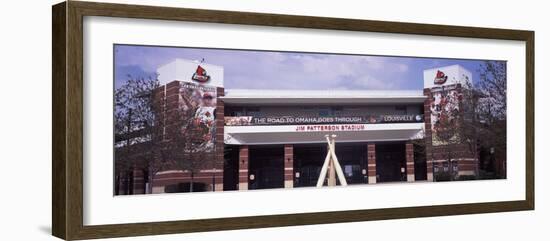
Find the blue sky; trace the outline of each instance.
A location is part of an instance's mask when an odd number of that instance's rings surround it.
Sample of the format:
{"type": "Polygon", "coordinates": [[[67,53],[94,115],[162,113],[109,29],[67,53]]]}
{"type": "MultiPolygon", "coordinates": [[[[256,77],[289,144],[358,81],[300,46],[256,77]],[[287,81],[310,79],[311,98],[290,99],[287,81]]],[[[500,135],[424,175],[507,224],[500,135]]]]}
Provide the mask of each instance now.
{"type": "Polygon", "coordinates": [[[167,47],[124,45],[114,45],[115,69],[115,87],[119,86],[127,80],[127,76],[144,77],[154,76],[157,68],[177,58],[196,60],[205,59],[205,63],[224,66],[224,74],[225,88],[272,89],[317,89],[386,90],[390,89],[419,90],[423,89],[423,70],[433,68],[457,64],[461,65],[472,72],[474,84],[479,80],[478,68],[483,60],[469,60],[428,58],[398,57],[311,53],[240,50],[210,49],[175,47],[167,47]]]}

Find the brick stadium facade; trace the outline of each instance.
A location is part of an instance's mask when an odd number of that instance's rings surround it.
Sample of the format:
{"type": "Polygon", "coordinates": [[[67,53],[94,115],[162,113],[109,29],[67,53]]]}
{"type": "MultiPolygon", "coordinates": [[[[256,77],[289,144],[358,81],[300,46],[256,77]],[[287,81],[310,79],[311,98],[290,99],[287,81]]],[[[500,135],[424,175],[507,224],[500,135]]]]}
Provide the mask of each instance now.
{"type": "MultiPolygon", "coordinates": [[[[154,175],[152,193],[189,192],[189,184],[193,178],[194,191],[213,191],[276,188],[290,188],[314,186],[326,151],[325,134],[338,134],[336,151],[344,170],[348,184],[373,184],[381,182],[400,182],[433,181],[440,173],[450,173],[456,177],[467,176],[476,177],[479,173],[479,151],[470,145],[458,143],[446,144],[436,137],[434,125],[440,125],[434,118],[442,118],[445,113],[438,109],[452,99],[445,94],[461,95],[463,82],[471,78],[471,74],[458,65],[425,71],[424,91],[329,91],[226,90],[221,86],[216,86],[215,129],[213,164],[194,174],[175,166],[165,166],[154,175]],[[445,77],[446,84],[434,84],[434,70],[449,72],[445,77]],[[452,91],[444,90],[451,85],[452,91]]],[[[176,78],[170,73],[156,92],[160,101],[158,112],[166,133],[171,133],[171,121],[178,120],[171,117],[180,106],[182,77],[176,78]]],[[[143,168],[136,167],[131,177],[119,182],[120,194],[133,194],[144,193],[147,186],[143,168]]],[[[458,118],[462,119],[464,106],[458,101],[458,118]]],[[[183,63],[195,69],[197,64],[183,63]]],[[[171,138],[165,138],[168,146],[171,138]]]]}

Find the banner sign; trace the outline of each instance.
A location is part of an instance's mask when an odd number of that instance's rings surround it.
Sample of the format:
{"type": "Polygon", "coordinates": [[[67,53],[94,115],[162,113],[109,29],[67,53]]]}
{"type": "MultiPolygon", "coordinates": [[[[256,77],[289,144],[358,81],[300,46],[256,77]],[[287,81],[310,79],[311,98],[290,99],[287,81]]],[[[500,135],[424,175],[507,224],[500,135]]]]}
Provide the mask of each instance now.
{"type": "Polygon", "coordinates": [[[316,124],[366,124],[389,123],[407,123],[422,122],[423,118],[422,115],[381,115],[377,116],[344,116],[334,117],[336,116],[328,117],[293,117],[289,116],[275,117],[257,117],[249,116],[225,117],[225,125],[230,126],[257,125],[293,125],[316,124]]]}
{"type": "Polygon", "coordinates": [[[181,112],[180,120],[184,122],[182,133],[186,135],[193,143],[193,151],[211,152],[214,150],[215,136],[215,114],[217,97],[216,87],[188,82],[180,82],[179,97],[178,105],[181,112]]]}
{"type": "Polygon", "coordinates": [[[328,131],[332,132],[339,131],[361,131],[366,129],[365,124],[342,124],[338,125],[303,125],[297,126],[295,131],[298,132],[317,132],[328,131]]]}
{"type": "Polygon", "coordinates": [[[210,75],[207,74],[206,69],[205,69],[200,65],[198,65],[196,70],[193,74],[191,78],[191,79],[200,83],[205,83],[209,81],[210,79],[210,75]]]}
{"type": "Polygon", "coordinates": [[[457,124],[460,114],[460,104],[462,101],[463,96],[461,91],[457,88],[457,84],[446,88],[432,88],[432,98],[430,101],[430,105],[432,133],[432,145],[437,146],[446,144],[453,139],[455,135],[448,136],[457,128],[457,124]]]}
{"type": "Polygon", "coordinates": [[[441,85],[445,83],[447,81],[448,77],[445,73],[439,70],[438,69],[436,75],[434,79],[434,84],[437,85],[441,85]]]}

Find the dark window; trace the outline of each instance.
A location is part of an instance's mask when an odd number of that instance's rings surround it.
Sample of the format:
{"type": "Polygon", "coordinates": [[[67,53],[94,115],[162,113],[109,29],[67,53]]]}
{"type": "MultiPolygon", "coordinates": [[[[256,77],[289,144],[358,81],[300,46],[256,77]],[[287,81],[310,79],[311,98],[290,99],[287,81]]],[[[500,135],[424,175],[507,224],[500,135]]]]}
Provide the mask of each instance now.
{"type": "Polygon", "coordinates": [[[343,112],[344,108],[341,106],[335,106],[331,108],[332,110],[332,115],[337,116],[341,116],[343,112]]]}
{"type": "Polygon", "coordinates": [[[247,107],[246,110],[246,115],[249,116],[259,116],[261,111],[259,107],[247,107]]]}
{"type": "Polygon", "coordinates": [[[225,145],[224,154],[224,161],[223,184],[223,190],[238,190],[238,186],[239,178],[238,174],[239,168],[239,146],[233,146],[225,145]]]}
{"type": "Polygon", "coordinates": [[[331,110],[328,108],[320,108],[319,111],[319,116],[322,117],[326,117],[331,115],[331,110]]]}
{"type": "Polygon", "coordinates": [[[407,106],[403,105],[397,105],[396,107],[395,105],[395,110],[399,112],[401,113],[399,114],[407,114],[407,106]]]}
{"type": "Polygon", "coordinates": [[[226,107],[225,110],[225,116],[243,116],[245,114],[244,109],[243,107],[226,107]]]}
{"type": "Polygon", "coordinates": [[[295,180],[295,187],[315,186],[317,181],[319,177],[320,171],[327,153],[326,145],[320,144],[305,144],[301,145],[294,145],[294,172],[300,174],[295,180]]]}
{"type": "Polygon", "coordinates": [[[249,189],[256,189],[279,188],[284,187],[284,146],[251,146],[249,149],[249,185],[249,189]],[[253,175],[254,179],[250,179],[253,175]]]}
{"type": "Polygon", "coordinates": [[[404,172],[400,169],[406,167],[405,143],[377,143],[375,147],[376,159],[376,172],[379,177],[379,182],[390,182],[403,181],[407,179],[404,172]]]}

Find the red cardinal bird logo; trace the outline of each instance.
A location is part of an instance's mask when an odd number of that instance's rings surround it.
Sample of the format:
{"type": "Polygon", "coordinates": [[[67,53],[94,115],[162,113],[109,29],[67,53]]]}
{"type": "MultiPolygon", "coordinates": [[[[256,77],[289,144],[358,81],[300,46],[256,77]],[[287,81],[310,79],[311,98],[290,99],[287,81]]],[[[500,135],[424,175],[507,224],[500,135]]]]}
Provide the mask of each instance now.
{"type": "Polygon", "coordinates": [[[206,82],[210,80],[210,75],[208,75],[205,69],[200,65],[198,65],[196,70],[194,74],[192,75],[192,79],[198,82],[202,83],[206,82]]]}
{"type": "Polygon", "coordinates": [[[434,84],[436,84],[440,85],[445,83],[448,77],[444,74],[444,72],[438,70],[436,75],[434,79],[434,84]]]}

